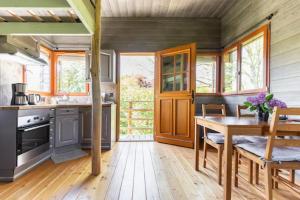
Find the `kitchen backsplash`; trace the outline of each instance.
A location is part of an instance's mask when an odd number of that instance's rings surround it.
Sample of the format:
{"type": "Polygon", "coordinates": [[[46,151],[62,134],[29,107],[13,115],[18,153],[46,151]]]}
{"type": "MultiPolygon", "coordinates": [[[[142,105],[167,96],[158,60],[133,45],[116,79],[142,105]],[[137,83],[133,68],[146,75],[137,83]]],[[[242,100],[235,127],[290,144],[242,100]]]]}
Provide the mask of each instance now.
{"type": "Polygon", "coordinates": [[[0,105],[10,105],[12,96],[12,89],[11,84],[14,83],[22,82],[23,80],[23,76],[22,65],[14,62],[8,61],[0,60],[0,105]]]}
{"type": "MultiPolygon", "coordinates": [[[[23,76],[22,65],[14,62],[8,61],[0,60],[0,105],[10,105],[12,96],[12,91],[11,84],[14,83],[22,82],[23,80],[23,76]]],[[[68,96],[67,98],[68,103],[80,103],[78,104],[84,103],[82,104],[88,103],[86,104],[92,103],[92,99],[91,96],[68,96]]],[[[115,84],[109,83],[102,83],[101,90],[102,93],[114,93],[114,95],[116,91],[116,87],[115,84]]],[[[51,103],[51,98],[54,98],[52,97],[45,97],[45,103],[51,103]]],[[[58,101],[63,100],[62,97],[55,97],[54,102],[57,98],[58,101]]]]}

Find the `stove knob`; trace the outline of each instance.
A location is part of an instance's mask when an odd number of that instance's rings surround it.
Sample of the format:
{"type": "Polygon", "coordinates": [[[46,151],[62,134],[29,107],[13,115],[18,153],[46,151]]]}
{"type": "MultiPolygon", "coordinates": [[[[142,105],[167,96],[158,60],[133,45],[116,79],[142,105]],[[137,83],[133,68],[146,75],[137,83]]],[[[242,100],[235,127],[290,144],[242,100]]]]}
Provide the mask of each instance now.
{"type": "Polygon", "coordinates": [[[27,119],[27,123],[30,123],[31,122],[30,118],[28,121],[27,119]]]}

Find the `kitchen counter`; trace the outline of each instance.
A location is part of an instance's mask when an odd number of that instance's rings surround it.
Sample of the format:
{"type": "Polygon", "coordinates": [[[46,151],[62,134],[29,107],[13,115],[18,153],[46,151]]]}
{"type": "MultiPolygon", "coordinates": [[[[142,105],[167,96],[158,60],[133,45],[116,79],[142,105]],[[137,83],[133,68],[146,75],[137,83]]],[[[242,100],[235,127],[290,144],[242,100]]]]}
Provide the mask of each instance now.
{"type": "MultiPolygon", "coordinates": [[[[60,108],[77,107],[90,107],[93,105],[91,104],[55,104],[57,105],[51,104],[41,104],[37,105],[26,105],[22,106],[16,105],[4,106],[0,106],[0,110],[24,110],[35,109],[52,108],[60,108]]],[[[102,103],[102,106],[112,106],[110,105],[114,103],[102,103]]]]}

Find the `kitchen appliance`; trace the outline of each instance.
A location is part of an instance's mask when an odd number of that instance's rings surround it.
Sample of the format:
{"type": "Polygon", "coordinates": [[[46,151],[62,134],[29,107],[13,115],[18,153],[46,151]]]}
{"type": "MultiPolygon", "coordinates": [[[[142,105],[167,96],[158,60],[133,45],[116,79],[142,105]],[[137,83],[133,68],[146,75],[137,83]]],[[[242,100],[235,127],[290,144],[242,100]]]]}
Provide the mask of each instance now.
{"type": "Polygon", "coordinates": [[[38,104],[41,100],[41,96],[38,94],[29,94],[28,97],[28,102],[30,105],[34,105],[38,104]]]}
{"type": "Polygon", "coordinates": [[[29,111],[28,115],[18,117],[17,136],[17,153],[16,151],[17,157],[17,166],[21,166],[29,161],[34,158],[50,149],[50,111],[43,111],[45,112],[36,113],[31,115],[29,111]]]}
{"type": "Polygon", "coordinates": [[[0,58],[3,59],[9,60],[20,63],[20,64],[25,65],[31,64],[32,65],[47,65],[46,61],[40,58],[40,48],[39,41],[29,36],[25,36],[1,35],[0,38],[0,58]]]}
{"type": "Polygon", "coordinates": [[[28,103],[28,98],[26,94],[26,91],[27,85],[23,83],[14,83],[16,84],[12,84],[12,96],[11,105],[27,105],[28,103]]]}

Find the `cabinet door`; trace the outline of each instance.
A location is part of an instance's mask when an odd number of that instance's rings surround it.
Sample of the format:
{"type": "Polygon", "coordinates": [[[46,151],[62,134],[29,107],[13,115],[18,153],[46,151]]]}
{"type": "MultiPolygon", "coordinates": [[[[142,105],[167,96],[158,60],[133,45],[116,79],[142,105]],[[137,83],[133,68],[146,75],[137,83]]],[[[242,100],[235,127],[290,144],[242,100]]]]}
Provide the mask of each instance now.
{"type": "Polygon", "coordinates": [[[102,144],[105,146],[109,145],[111,142],[111,120],[111,111],[110,107],[103,107],[102,114],[102,144]]]}
{"type": "Polygon", "coordinates": [[[56,117],[56,134],[55,139],[56,137],[55,145],[56,147],[60,147],[73,144],[77,144],[78,142],[78,128],[79,130],[78,121],[78,117],[74,116],[58,116],[60,117],[56,117]]]}
{"type": "Polygon", "coordinates": [[[101,50],[101,81],[104,82],[115,82],[115,52],[112,50],[101,50]]]}
{"type": "Polygon", "coordinates": [[[88,110],[84,110],[80,111],[80,125],[81,139],[81,143],[88,144],[92,143],[91,142],[91,138],[92,124],[92,110],[90,109],[86,109],[88,110]]]}

